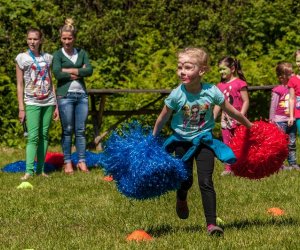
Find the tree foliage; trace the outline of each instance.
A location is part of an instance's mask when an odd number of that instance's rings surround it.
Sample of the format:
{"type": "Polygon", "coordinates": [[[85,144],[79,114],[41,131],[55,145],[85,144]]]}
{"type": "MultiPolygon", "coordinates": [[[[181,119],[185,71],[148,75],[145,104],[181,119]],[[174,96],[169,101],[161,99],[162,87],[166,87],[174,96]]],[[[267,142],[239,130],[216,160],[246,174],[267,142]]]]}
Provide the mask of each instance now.
{"type": "MultiPolygon", "coordinates": [[[[223,0],[209,0],[205,1],[187,0],[178,1],[172,0],[71,0],[14,0],[10,1],[0,0],[0,89],[1,93],[0,100],[2,114],[0,122],[1,145],[20,145],[21,127],[18,123],[15,78],[15,56],[26,49],[26,31],[29,26],[39,27],[44,33],[43,49],[51,54],[60,47],[59,28],[67,17],[74,17],[78,31],[77,45],[89,52],[94,70],[93,76],[87,79],[88,88],[172,88],[177,85],[176,70],[176,51],[186,46],[201,46],[207,49],[211,58],[211,70],[205,77],[206,81],[216,83],[219,79],[216,63],[223,55],[232,55],[240,60],[249,85],[268,85],[277,83],[274,68],[279,61],[294,61],[293,54],[300,42],[299,32],[300,26],[300,2],[292,0],[223,0]]],[[[119,110],[139,107],[148,102],[154,96],[146,95],[126,95],[110,98],[107,108],[119,110]]],[[[255,110],[250,110],[250,119],[257,119],[259,115],[266,117],[268,110],[269,92],[253,93],[249,102],[262,106],[262,115],[255,110]]],[[[59,143],[59,124],[55,124],[55,129],[51,130],[51,143],[59,143]]],[[[105,128],[115,121],[116,117],[107,117],[104,122],[105,128]]],[[[256,109],[251,104],[250,109],[256,109]]],[[[89,124],[88,129],[92,129],[89,124]]]]}

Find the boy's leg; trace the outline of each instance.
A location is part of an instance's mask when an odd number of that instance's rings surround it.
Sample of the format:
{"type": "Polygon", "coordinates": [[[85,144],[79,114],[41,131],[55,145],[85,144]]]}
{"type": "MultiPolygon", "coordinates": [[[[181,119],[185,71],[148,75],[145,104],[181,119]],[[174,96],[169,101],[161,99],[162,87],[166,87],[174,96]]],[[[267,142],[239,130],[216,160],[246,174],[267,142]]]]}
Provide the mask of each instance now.
{"type": "Polygon", "coordinates": [[[289,166],[290,166],[299,170],[299,168],[297,164],[296,147],[296,139],[297,127],[295,123],[290,127],[287,127],[286,133],[289,135],[289,142],[288,146],[289,150],[288,159],[289,166]]]}
{"type": "Polygon", "coordinates": [[[289,166],[286,166],[284,165],[280,168],[283,170],[292,170],[292,165],[296,165],[296,142],[296,135],[297,127],[295,123],[294,123],[292,127],[288,127],[288,126],[287,122],[276,122],[276,124],[278,127],[280,129],[285,133],[289,135],[289,142],[288,146],[289,150],[288,159],[289,166]]]}

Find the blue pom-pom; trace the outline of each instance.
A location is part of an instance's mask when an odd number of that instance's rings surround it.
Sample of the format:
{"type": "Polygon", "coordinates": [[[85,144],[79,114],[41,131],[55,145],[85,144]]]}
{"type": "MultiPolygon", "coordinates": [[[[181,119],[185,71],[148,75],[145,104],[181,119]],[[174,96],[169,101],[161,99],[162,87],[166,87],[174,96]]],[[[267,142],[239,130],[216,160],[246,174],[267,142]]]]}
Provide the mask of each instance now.
{"type": "MultiPolygon", "coordinates": [[[[16,161],[16,162],[8,164],[1,169],[4,172],[14,173],[21,172],[25,172],[26,170],[26,161],[16,161]]],[[[89,151],[86,151],[86,163],[88,167],[92,167],[97,166],[98,163],[102,153],[97,154],[89,151]]],[[[55,171],[59,167],[56,165],[51,163],[45,162],[44,169],[45,172],[47,173],[55,171]]],[[[78,155],[76,152],[71,155],[72,164],[77,165],[78,161],[78,155]]],[[[36,169],[36,162],[34,162],[34,169],[36,169]]]]}
{"type": "Polygon", "coordinates": [[[14,173],[21,172],[25,172],[26,168],[26,162],[24,161],[16,161],[16,162],[8,164],[1,169],[4,172],[14,173]]]}
{"type": "MultiPolygon", "coordinates": [[[[86,151],[85,156],[86,163],[87,167],[93,167],[97,166],[97,164],[99,160],[99,154],[88,151],[86,151]]],[[[79,161],[77,152],[73,152],[75,153],[72,153],[71,158],[73,164],[76,165],[77,165],[78,161],[79,161]]]]}
{"type": "Polygon", "coordinates": [[[162,142],[157,138],[153,136],[151,130],[143,127],[136,121],[121,129],[120,133],[114,132],[106,143],[104,153],[99,159],[99,163],[104,169],[108,175],[112,175],[117,185],[118,190],[127,197],[138,199],[140,200],[157,197],[169,191],[178,189],[182,181],[187,178],[187,173],[183,161],[174,157],[165,151],[162,146],[162,142]]]}
{"type": "MultiPolygon", "coordinates": [[[[2,171],[5,172],[13,173],[24,172],[26,171],[26,161],[16,161],[16,162],[8,164],[2,168],[2,171]]],[[[56,167],[55,165],[47,163],[45,163],[44,167],[44,171],[47,173],[54,171],[55,171],[56,167]]],[[[37,163],[35,161],[34,166],[35,171],[36,169],[37,163]]]]}

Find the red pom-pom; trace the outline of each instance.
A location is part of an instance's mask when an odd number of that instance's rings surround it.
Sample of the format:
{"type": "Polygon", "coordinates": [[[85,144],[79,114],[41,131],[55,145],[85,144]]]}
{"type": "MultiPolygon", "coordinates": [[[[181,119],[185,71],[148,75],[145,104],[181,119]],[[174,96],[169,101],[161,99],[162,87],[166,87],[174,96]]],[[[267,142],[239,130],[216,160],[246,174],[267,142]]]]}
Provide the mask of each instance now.
{"type": "Polygon", "coordinates": [[[61,153],[51,152],[47,152],[45,160],[46,163],[54,165],[58,167],[62,167],[64,163],[64,161],[63,154],[61,153]]]}
{"type": "Polygon", "coordinates": [[[256,120],[250,130],[243,126],[239,126],[236,130],[235,134],[229,145],[237,157],[237,162],[231,166],[233,173],[237,176],[253,179],[258,179],[272,175],[279,170],[288,155],[288,136],[274,124],[256,120]]]}

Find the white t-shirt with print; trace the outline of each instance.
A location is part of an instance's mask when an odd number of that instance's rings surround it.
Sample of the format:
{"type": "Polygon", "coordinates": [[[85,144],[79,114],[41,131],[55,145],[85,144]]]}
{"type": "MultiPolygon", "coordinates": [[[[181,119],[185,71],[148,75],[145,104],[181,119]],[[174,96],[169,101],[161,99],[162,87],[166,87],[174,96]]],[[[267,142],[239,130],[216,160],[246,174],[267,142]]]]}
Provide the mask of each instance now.
{"type": "Polygon", "coordinates": [[[47,53],[42,54],[38,57],[35,57],[35,61],[29,54],[28,52],[18,54],[15,60],[19,67],[24,73],[24,101],[26,105],[48,106],[56,104],[55,96],[53,92],[53,88],[50,73],[50,66],[52,61],[53,56],[47,53]]]}

